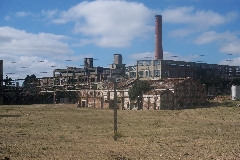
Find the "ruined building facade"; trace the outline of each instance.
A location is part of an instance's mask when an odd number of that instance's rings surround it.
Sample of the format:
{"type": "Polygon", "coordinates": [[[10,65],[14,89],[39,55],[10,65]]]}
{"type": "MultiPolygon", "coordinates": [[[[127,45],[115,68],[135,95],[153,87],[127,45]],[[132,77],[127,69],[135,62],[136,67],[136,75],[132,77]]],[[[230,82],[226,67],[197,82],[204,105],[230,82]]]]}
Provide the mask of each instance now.
{"type": "MultiPolygon", "coordinates": [[[[128,93],[128,85],[123,85],[126,87],[120,87],[124,84],[119,84],[117,91],[117,105],[119,109],[132,109],[137,108],[135,109],[152,110],[162,110],[169,109],[167,110],[179,109],[194,108],[199,106],[207,101],[206,90],[205,86],[199,83],[191,78],[184,78],[180,79],[171,79],[163,81],[148,81],[151,85],[153,89],[143,94],[133,101],[130,100],[128,93]]],[[[103,108],[108,109],[113,108],[114,97],[114,93],[113,89],[110,84],[107,89],[99,90],[83,90],[79,91],[78,99],[79,103],[79,107],[103,108]]]]}
{"type": "Polygon", "coordinates": [[[101,66],[94,67],[93,62],[94,58],[85,58],[84,61],[84,66],[81,68],[73,67],[69,67],[65,69],[55,69],[53,72],[53,77],[43,77],[41,81],[41,85],[44,86],[53,86],[74,85],[81,85],[85,84],[89,85],[89,87],[99,82],[107,81],[111,78],[127,78],[125,75],[125,64],[122,63],[122,59],[123,59],[121,54],[114,54],[114,63],[111,64],[109,68],[99,67],[101,66]]]}

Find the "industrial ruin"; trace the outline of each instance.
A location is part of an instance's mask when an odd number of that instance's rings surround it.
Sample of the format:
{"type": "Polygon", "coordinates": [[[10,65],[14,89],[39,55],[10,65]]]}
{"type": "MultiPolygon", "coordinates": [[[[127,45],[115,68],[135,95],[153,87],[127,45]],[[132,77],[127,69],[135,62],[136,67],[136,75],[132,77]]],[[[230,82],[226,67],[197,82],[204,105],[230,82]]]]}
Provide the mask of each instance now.
{"type": "Polygon", "coordinates": [[[53,72],[53,77],[43,77],[41,80],[41,86],[45,87],[52,86],[58,86],[58,87],[66,85],[76,85],[79,87],[90,88],[95,84],[98,82],[107,81],[110,79],[108,78],[127,78],[123,76],[125,75],[125,64],[122,64],[122,55],[120,54],[114,54],[114,62],[109,68],[105,68],[98,66],[99,67],[94,67],[93,62],[93,58],[85,58],[84,61],[84,68],[69,67],[66,69],[55,69],[53,72]]]}
{"type": "Polygon", "coordinates": [[[6,87],[8,82],[3,79],[3,60],[0,60],[0,104],[24,104],[43,103],[47,104],[64,103],[73,103],[80,107],[105,108],[113,108],[114,94],[113,84],[117,81],[117,105],[119,109],[141,109],[148,110],[171,109],[178,109],[193,108],[205,103],[210,98],[219,95],[230,95],[231,86],[239,82],[240,76],[240,66],[233,66],[212,64],[180,61],[164,60],[162,41],[162,15],[156,15],[155,36],[155,60],[137,60],[136,65],[132,66],[127,66],[123,63],[121,54],[113,54],[114,61],[108,69],[100,66],[95,67],[93,63],[94,58],[85,58],[83,68],[69,67],[65,69],[53,69],[53,77],[41,77],[30,83],[26,83],[23,87],[17,86],[6,87]],[[148,82],[152,86],[150,90],[142,94],[135,100],[130,100],[128,92],[134,83],[139,80],[148,82]]]}

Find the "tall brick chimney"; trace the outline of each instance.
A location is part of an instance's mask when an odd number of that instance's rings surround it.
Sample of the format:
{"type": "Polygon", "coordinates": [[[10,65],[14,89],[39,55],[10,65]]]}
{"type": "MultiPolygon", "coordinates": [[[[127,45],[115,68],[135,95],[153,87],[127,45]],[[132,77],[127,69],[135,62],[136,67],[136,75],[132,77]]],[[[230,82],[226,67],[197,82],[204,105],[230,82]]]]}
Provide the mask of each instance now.
{"type": "Polygon", "coordinates": [[[155,60],[163,60],[163,54],[162,39],[162,16],[160,15],[155,15],[156,19],[155,30],[155,60]]]}

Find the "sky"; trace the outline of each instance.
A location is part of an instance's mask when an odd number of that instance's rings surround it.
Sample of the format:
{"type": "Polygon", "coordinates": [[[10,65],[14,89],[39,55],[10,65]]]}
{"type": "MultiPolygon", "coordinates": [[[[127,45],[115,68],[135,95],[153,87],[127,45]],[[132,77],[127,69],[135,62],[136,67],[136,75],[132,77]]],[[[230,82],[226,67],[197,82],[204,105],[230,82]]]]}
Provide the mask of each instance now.
{"type": "Polygon", "coordinates": [[[13,79],[23,79],[28,75],[35,74],[38,78],[45,77],[52,77],[54,69],[65,69],[68,67],[73,67],[82,68],[84,58],[94,58],[93,66],[109,67],[113,62],[113,54],[122,54],[123,58],[123,63],[127,66],[136,65],[136,60],[149,59],[154,59],[155,41],[155,15],[162,15],[163,48],[165,60],[176,60],[201,63],[232,65],[236,66],[240,65],[240,0],[234,0],[134,0],[103,0],[87,1],[73,0],[69,1],[63,0],[0,0],[0,59],[4,61],[4,78],[7,75],[13,79]]]}

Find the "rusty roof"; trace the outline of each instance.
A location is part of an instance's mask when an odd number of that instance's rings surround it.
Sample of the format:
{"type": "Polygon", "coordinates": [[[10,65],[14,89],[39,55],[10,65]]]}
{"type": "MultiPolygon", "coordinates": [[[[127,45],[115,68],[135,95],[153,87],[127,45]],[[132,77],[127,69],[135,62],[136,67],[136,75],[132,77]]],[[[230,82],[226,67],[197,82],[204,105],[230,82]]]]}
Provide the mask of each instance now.
{"type": "MultiPolygon", "coordinates": [[[[117,84],[117,89],[120,89],[125,90],[126,89],[130,89],[132,85],[136,80],[137,79],[130,79],[126,80],[123,80],[118,83],[117,84]]],[[[114,83],[112,82],[106,82],[105,84],[104,82],[104,87],[102,88],[112,90],[114,89],[114,83]]]]}
{"type": "MultiPolygon", "coordinates": [[[[149,83],[152,88],[157,89],[173,89],[175,85],[181,83],[190,78],[167,78],[169,79],[159,80],[143,80],[149,83]]],[[[136,80],[137,79],[130,79],[126,80],[123,80],[117,84],[117,89],[123,89],[121,90],[130,89],[136,80]]],[[[113,82],[107,82],[103,85],[104,87],[102,88],[112,90],[114,89],[114,85],[113,82]]]]}

